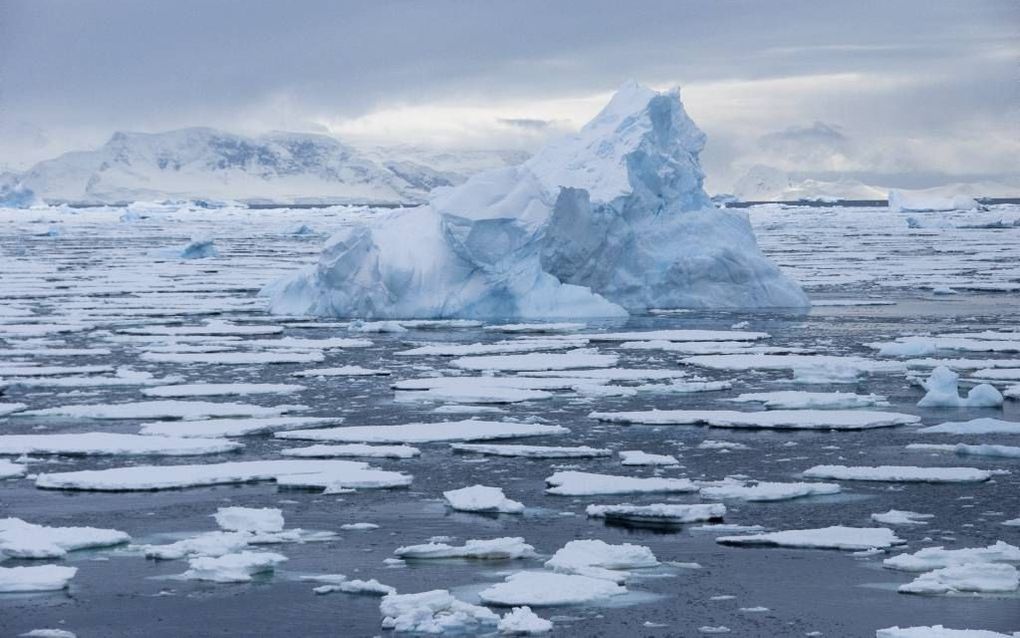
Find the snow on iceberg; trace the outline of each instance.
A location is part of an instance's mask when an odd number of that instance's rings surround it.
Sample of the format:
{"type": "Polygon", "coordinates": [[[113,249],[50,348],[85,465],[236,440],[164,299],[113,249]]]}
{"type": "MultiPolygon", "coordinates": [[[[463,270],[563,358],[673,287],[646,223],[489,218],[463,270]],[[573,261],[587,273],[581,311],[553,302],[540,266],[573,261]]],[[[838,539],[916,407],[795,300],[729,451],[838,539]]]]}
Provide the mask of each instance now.
{"type": "Polygon", "coordinates": [[[524,164],[480,173],[458,187],[435,190],[426,206],[398,210],[346,228],[329,239],[317,265],[264,288],[274,312],[385,319],[416,317],[531,318],[620,316],[653,308],[688,307],[804,307],[809,303],[802,290],[761,254],[745,213],[715,209],[702,187],[703,177],[698,158],[706,138],[684,111],[678,89],[662,94],[630,82],[622,87],[604,109],[577,134],[552,142],[524,164]]]}

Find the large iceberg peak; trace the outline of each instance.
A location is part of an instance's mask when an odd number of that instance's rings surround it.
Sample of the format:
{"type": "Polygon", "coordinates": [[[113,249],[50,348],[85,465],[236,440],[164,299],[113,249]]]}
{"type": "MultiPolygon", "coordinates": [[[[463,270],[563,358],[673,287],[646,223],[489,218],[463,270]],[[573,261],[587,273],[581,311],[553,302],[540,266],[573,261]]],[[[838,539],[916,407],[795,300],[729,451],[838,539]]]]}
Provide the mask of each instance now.
{"type": "Polygon", "coordinates": [[[754,307],[807,306],[806,295],[761,254],[747,217],[739,211],[713,209],[705,191],[698,157],[706,138],[685,112],[678,89],[662,93],[629,82],[612,98],[604,109],[577,133],[552,141],[525,164],[478,173],[459,186],[434,190],[426,206],[383,214],[340,232],[325,249],[317,266],[267,288],[274,311],[372,318],[450,317],[521,318],[620,316],[630,311],[675,307],[754,307]]]}
{"type": "Polygon", "coordinates": [[[704,176],[701,170],[698,157],[705,144],[705,136],[687,114],[681,101],[679,87],[663,94],[632,82],[622,86],[600,113],[576,134],[552,142],[526,163],[526,167],[536,174],[548,190],[554,192],[560,187],[585,189],[593,201],[609,202],[618,197],[634,194],[659,201],[659,207],[668,206],[674,210],[692,210],[710,206],[710,201],[702,187],[704,176]]]}

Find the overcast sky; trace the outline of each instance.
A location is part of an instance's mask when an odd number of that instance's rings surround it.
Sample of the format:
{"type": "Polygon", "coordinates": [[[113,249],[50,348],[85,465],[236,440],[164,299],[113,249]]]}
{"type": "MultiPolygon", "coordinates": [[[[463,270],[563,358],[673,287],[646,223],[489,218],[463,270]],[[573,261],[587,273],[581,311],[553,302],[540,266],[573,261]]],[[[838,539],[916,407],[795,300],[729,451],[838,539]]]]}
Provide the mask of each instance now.
{"type": "Polygon", "coordinates": [[[533,148],[547,136],[578,127],[601,107],[614,88],[629,78],[659,88],[680,84],[687,109],[709,136],[704,158],[711,188],[722,190],[754,163],[819,177],[852,176],[883,185],[920,186],[956,180],[1017,179],[1020,147],[1020,3],[1016,0],[662,1],[442,1],[366,0],[362,2],[227,0],[0,0],[0,166],[19,168],[66,150],[97,147],[116,130],[157,131],[190,126],[211,126],[242,133],[285,130],[325,132],[358,144],[407,144],[461,148],[533,148]]]}

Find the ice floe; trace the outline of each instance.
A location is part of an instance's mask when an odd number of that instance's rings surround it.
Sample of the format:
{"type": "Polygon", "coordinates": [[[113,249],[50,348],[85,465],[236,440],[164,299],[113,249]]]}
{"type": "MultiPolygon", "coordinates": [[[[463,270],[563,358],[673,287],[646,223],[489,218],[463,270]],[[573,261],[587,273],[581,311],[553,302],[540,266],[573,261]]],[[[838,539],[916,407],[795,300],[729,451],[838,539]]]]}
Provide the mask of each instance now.
{"type": "Polygon", "coordinates": [[[829,409],[860,408],[889,405],[886,398],[875,394],[865,395],[841,392],[818,392],[796,391],[779,391],[743,394],[729,400],[737,402],[760,402],[768,409],[829,409]]]}
{"type": "Polygon", "coordinates": [[[458,600],[446,590],[432,590],[424,592],[411,594],[389,594],[383,597],[379,606],[380,612],[383,616],[382,627],[399,632],[413,632],[427,634],[453,633],[479,630],[491,626],[497,625],[500,617],[487,608],[458,600]]]}
{"type": "Polygon", "coordinates": [[[981,384],[972,388],[965,397],[960,397],[958,387],[959,375],[945,366],[935,368],[924,385],[927,392],[918,403],[918,407],[954,407],[965,408],[998,407],[1002,405],[1004,399],[1001,393],[991,385],[981,384]]]}
{"type": "Polygon", "coordinates": [[[501,618],[496,628],[501,634],[518,635],[535,635],[550,632],[554,626],[552,622],[538,616],[527,606],[515,607],[501,618]]]}
{"type": "Polygon", "coordinates": [[[616,505],[589,505],[586,509],[586,514],[591,517],[638,523],[665,524],[677,524],[707,521],[720,521],[724,518],[726,511],[725,505],[720,503],[704,504],[682,504],[660,503],[645,505],[632,505],[627,503],[616,505]]]}
{"type": "Polygon", "coordinates": [[[351,488],[379,488],[400,487],[410,485],[411,477],[402,473],[378,470],[362,462],[331,460],[266,460],[220,463],[203,465],[135,466],[107,469],[38,474],[35,483],[38,488],[97,491],[146,491],[259,481],[276,481],[278,485],[293,487],[319,487],[328,489],[351,488]]]}
{"type": "Polygon", "coordinates": [[[717,483],[701,485],[700,494],[703,498],[718,499],[732,499],[756,502],[766,502],[787,500],[812,496],[837,494],[841,491],[840,486],[834,483],[804,482],[780,482],[760,481],[744,483],[735,481],[722,481],[717,483]]]}
{"type": "Polygon", "coordinates": [[[593,412],[588,416],[602,421],[629,424],[668,425],[703,425],[726,428],[771,429],[856,430],[895,426],[920,422],[920,417],[902,413],[860,410],[826,410],[805,409],[801,410],[774,410],[755,412],[745,412],[726,410],[654,410],[627,412],[593,412]]]}
{"type": "Polygon", "coordinates": [[[572,540],[558,550],[550,559],[545,562],[545,567],[558,573],[583,575],[622,583],[629,575],[627,570],[654,567],[659,565],[659,561],[648,547],[628,543],[618,544],[610,544],[598,539],[572,540]]]}
{"type": "Polygon", "coordinates": [[[986,547],[947,549],[941,546],[924,548],[913,553],[900,554],[883,560],[883,566],[894,570],[912,572],[923,572],[959,564],[1010,562],[1020,563],[1020,548],[1002,541],[998,541],[986,547]]]}
{"type": "Polygon", "coordinates": [[[356,444],[330,445],[319,444],[297,448],[288,448],[280,451],[280,455],[293,457],[312,458],[357,457],[407,459],[420,455],[420,449],[405,445],[378,445],[356,444]]]}
{"type": "Polygon", "coordinates": [[[810,478],[864,481],[943,483],[971,483],[987,481],[991,478],[992,472],[975,468],[961,467],[878,466],[817,465],[804,471],[803,476],[810,478]]]}
{"type": "Polygon", "coordinates": [[[277,432],[274,437],[286,439],[345,442],[378,443],[418,443],[504,439],[567,433],[569,429],[559,426],[554,426],[507,422],[464,420],[460,421],[380,426],[356,426],[277,432]]]}
{"type": "Polygon", "coordinates": [[[587,458],[612,456],[613,452],[609,449],[584,446],[568,447],[521,445],[499,444],[451,444],[451,449],[457,452],[472,453],[497,456],[532,458],[587,458]]]}
{"type": "Polygon", "coordinates": [[[194,420],[218,417],[261,417],[278,416],[285,413],[303,409],[305,406],[285,405],[266,407],[247,404],[192,401],[164,400],[155,401],[113,404],[87,404],[67,405],[24,412],[27,416],[50,416],[91,419],[173,419],[194,420]]]}
{"type": "Polygon", "coordinates": [[[0,560],[7,558],[38,559],[62,558],[70,551],[93,548],[111,547],[129,542],[131,536],[119,530],[90,527],[54,527],[29,523],[17,518],[0,518],[0,560]]]}
{"type": "Polygon", "coordinates": [[[620,451],[621,464],[627,466],[674,466],[679,465],[679,461],[672,455],[651,454],[641,451],[632,450],[628,451],[620,451]]]}
{"type": "Polygon", "coordinates": [[[395,550],[394,554],[403,559],[442,559],[457,558],[491,560],[503,560],[508,559],[531,558],[536,556],[535,549],[520,537],[505,537],[486,540],[467,540],[463,546],[454,546],[444,543],[431,543],[401,547],[395,550]]]}
{"type": "Polygon", "coordinates": [[[527,371],[567,370],[581,368],[606,368],[616,365],[619,358],[616,354],[599,354],[595,349],[582,349],[563,353],[533,353],[513,355],[471,356],[455,359],[450,363],[454,367],[470,370],[527,371]]]}
{"type": "Polygon", "coordinates": [[[348,376],[358,377],[361,376],[386,376],[392,373],[388,370],[367,368],[359,366],[349,365],[345,366],[326,368],[319,368],[303,370],[292,373],[292,376],[299,377],[325,377],[348,376]]]}
{"type": "Polygon", "coordinates": [[[1020,574],[1014,566],[1000,563],[961,563],[923,573],[912,581],[898,587],[898,592],[905,593],[927,595],[939,595],[957,593],[1000,593],[1016,591],[1020,586],[1020,574]]]}
{"type": "Polygon", "coordinates": [[[1020,446],[1015,446],[991,444],[967,444],[963,443],[951,444],[922,444],[908,444],[905,449],[914,450],[921,450],[945,452],[951,452],[963,456],[984,456],[996,458],[1020,458],[1020,446]]]}
{"type": "Polygon", "coordinates": [[[955,629],[947,628],[942,625],[903,627],[895,626],[877,630],[875,634],[876,638],[1014,638],[1010,635],[993,631],[970,629],[955,629]]]}
{"type": "Polygon", "coordinates": [[[171,398],[203,396],[227,396],[261,394],[290,394],[304,390],[304,386],[293,384],[235,383],[202,383],[200,384],[186,384],[150,387],[141,391],[144,396],[152,397],[171,398]]]}
{"type": "Polygon", "coordinates": [[[262,552],[242,551],[235,553],[226,554],[217,557],[201,556],[189,560],[189,569],[181,575],[183,579],[209,581],[220,583],[235,583],[250,582],[254,575],[272,572],[276,566],[287,560],[285,556],[272,552],[262,552]]]}
{"type": "Polygon", "coordinates": [[[523,504],[506,497],[502,488],[479,485],[475,485],[454,490],[445,491],[443,495],[450,507],[459,511],[490,513],[504,513],[515,514],[522,513],[525,509],[523,504]]]}
{"type": "Polygon", "coordinates": [[[0,479],[14,478],[23,476],[26,474],[27,470],[25,465],[19,464],[6,459],[0,459],[0,479]]]}
{"type": "Polygon", "coordinates": [[[1020,422],[1007,421],[988,417],[984,417],[962,422],[948,422],[919,429],[918,432],[929,434],[981,435],[986,434],[1020,434],[1020,422]]]}
{"type": "Polygon", "coordinates": [[[885,525],[927,525],[927,519],[932,519],[934,515],[902,510],[891,509],[885,512],[871,514],[870,518],[876,522],[885,525]]]}
{"type": "Polygon", "coordinates": [[[521,571],[509,575],[504,582],[495,584],[482,591],[479,595],[482,601],[488,604],[511,606],[529,605],[534,606],[558,606],[587,604],[604,601],[613,597],[627,593],[627,589],[611,580],[575,574],[564,574],[542,571],[521,571]]]}
{"type": "Polygon", "coordinates": [[[548,486],[546,492],[550,494],[569,496],[602,495],[637,493],[681,493],[698,491],[697,487],[691,480],[684,478],[669,478],[651,477],[647,478],[611,475],[574,471],[559,471],[545,479],[548,486]]]}
{"type": "Polygon", "coordinates": [[[280,431],[334,425],[343,421],[343,417],[282,417],[242,418],[227,418],[202,420],[143,423],[140,427],[140,433],[145,435],[169,437],[194,437],[198,438],[217,437],[236,437],[269,433],[280,431]]]}
{"type": "Polygon", "coordinates": [[[823,528],[779,531],[767,533],[717,537],[716,542],[728,545],[790,547],[791,548],[827,549],[855,551],[874,549],[886,549],[906,542],[896,536],[893,531],[887,528],[864,528],[840,526],[832,526],[823,528]]]}
{"type": "Polygon", "coordinates": [[[222,439],[198,438],[161,437],[99,432],[87,432],[70,434],[21,434],[0,435],[0,454],[12,454],[102,456],[179,456],[217,454],[239,450],[243,445],[222,439]]]}
{"type": "Polygon", "coordinates": [[[70,582],[78,572],[78,568],[65,566],[51,565],[38,565],[40,566],[17,567],[0,567],[0,593],[31,592],[56,591],[67,588],[70,582]]]}

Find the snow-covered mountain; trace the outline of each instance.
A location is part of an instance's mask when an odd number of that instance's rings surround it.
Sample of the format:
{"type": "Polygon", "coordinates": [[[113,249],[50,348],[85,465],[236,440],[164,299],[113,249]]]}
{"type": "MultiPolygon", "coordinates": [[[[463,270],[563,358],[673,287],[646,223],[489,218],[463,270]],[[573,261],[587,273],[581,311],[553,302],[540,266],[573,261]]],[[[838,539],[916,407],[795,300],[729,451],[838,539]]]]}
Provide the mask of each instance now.
{"type": "Polygon", "coordinates": [[[887,189],[871,186],[854,179],[845,179],[837,181],[825,181],[810,179],[795,179],[782,170],[770,166],[754,165],[734,184],[733,195],[740,201],[780,201],[855,200],[885,200],[887,189]]]}
{"type": "Polygon", "coordinates": [[[418,203],[435,187],[461,184],[470,174],[396,155],[366,154],[331,137],[323,135],[276,132],[252,138],[207,128],[191,128],[159,133],[116,133],[98,150],[73,152],[39,163],[20,176],[21,184],[49,202],[113,203],[163,199],[208,199],[286,203],[372,203],[377,204],[418,203]]]}

